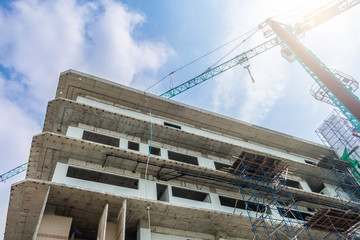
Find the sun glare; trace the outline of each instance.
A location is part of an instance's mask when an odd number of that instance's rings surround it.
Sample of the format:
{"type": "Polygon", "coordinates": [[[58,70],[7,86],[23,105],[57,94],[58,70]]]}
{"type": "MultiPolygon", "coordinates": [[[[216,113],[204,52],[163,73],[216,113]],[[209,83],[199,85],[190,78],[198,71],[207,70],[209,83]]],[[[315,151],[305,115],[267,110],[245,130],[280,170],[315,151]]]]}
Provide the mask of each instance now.
{"type": "Polygon", "coordinates": [[[265,7],[269,13],[269,16],[273,17],[276,20],[289,24],[293,24],[297,22],[301,21],[309,14],[315,11],[325,5],[335,1],[323,0],[316,1],[310,0],[274,0],[272,1],[266,1],[266,5],[265,7]]]}

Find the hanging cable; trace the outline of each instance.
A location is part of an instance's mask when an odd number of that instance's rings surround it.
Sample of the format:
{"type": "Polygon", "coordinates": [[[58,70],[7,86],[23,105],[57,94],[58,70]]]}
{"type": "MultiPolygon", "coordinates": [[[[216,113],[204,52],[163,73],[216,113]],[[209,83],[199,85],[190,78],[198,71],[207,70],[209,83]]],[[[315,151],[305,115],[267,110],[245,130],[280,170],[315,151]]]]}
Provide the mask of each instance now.
{"type": "Polygon", "coordinates": [[[258,32],[260,28],[258,26],[253,33],[248,36],[248,37],[243,40],[236,46],[227,53],[217,61],[209,67],[206,71],[207,71],[217,65],[221,61],[234,51],[245,42],[251,37],[258,32]]]}
{"type": "Polygon", "coordinates": [[[162,81],[169,76],[173,74],[178,71],[179,71],[188,66],[211,54],[216,51],[226,46],[243,37],[251,33],[256,30],[258,30],[258,27],[255,28],[247,32],[220,46],[201,56],[177,69],[171,72],[153,84],[145,90],[144,89],[145,93],[147,91],[162,81]]]}
{"type": "MultiPolygon", "coordinates": [[[[242,44],[259,31],[261,29],[258,27],[252,30],[254,31],[254,32],[249,36],[245,39],[239,44],[237,46],[227,53],[221,58],[204,71],[203,73],[210,70],[211,69],[226,57],[242,44]],[[257,30],[255,31],[253,30],[257,30]]],[[[195,90],[182,98],[179,100],[182,100],[199,90],[203,87],[209,83],[210,82],[206,82],[206,83],[199,87],[195,90]]],[[[249,73],[253,82],[255,82],[250,72],[249,73]]]]}
{"type": "Polygon", "coordinates": [[[149,109],[149,115],[150,131],[150,140],[149,151],[147,160],[146,164],[145,175],[145,180],[147,180],[147,177],[148,165],[151,152],[152,144],[152,129],[151,114],[151,109],[149,109]]]}

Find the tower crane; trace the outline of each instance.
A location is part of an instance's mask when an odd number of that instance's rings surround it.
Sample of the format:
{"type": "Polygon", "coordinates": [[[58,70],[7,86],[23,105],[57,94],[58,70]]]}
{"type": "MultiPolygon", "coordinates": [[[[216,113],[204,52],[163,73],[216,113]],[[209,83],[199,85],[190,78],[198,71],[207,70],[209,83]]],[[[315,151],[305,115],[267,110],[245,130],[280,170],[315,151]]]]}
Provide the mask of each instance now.
{"type": "MultiPolygon", "coordinates": [[[[310,51],[301,44],[298,39],[304,37],[305,33],[324,22],[346,11],[360,3],[360,0],[338,0],[335,4],[331,3],[309,14],[303,22],[291,26],[283,25],[269,19],[259,25],[259,28],[263,29],[264,36],[271,39],[251,49],[250,49],[223,63],[208,69],[201,74],[179,85],[160,95],[162,97],[169,99],[198,85],[236,66],[246,62],[255,57],[279,45],[287,47],[281,50],[286,54],[292,53],[298,61],[316,82],[326,95],[343,113],[350,121],[359,132],[360,130],[360,101],[336,76],[332,71],[328,68],[310,51]]],[[[26,170],[27,162],[1,175],[0,183],[26,170]]],[[[244,67],[249,71],[248,66],[244,67]]]]}
{"type": "Polygon", "coordinates": [[[25,171],[27,168],[27,164],[29,163],[25,163],[21,165],[1,175],[0,176],[0,183],[3,182],[4,182],[8,179],[20,173],[25,171]]]}
{"type": "Polygon", "coordinates": [[[160,95],[162,97],[169,99],[198,85],[232,68],[249,60],[254,57],[271,49],[280,44],[288,53],[292,54],[295,58],[310,75],[324,92],[328,98],[330,98],[334,105],[338,107],[354,126],[360,132],[360,101],[335,75],[335,74],[310,51],[303,46],[298,39],[302,38],[306,32],[326,21],[355,6],[360,3],[360,0],[340,0],[335,3],[331,3],[324,6],[313,12],[306,17],[306,20],[293,26],[284,25],[269,19],[259,25],[260,28],[263,29],[264,36],[271,39],[249,50],[244,52],[229,60],[217,66],[210,68],[203,73],[179,85],[160,95]]]}

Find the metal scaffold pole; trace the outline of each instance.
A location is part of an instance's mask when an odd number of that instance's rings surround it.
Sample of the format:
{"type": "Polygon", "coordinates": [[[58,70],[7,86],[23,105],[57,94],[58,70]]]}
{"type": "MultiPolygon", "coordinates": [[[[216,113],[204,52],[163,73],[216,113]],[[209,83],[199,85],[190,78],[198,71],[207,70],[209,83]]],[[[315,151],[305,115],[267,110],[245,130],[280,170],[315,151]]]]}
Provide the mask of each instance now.
{"type": "Polygon", "coordinates": [[[235,174],[242,198],[246,205],[246,209],[254,234],[254,239],[283,239],[285,237],[289,239],[313,239],[313,238],[305,222],[304,216],[299,210],[293,197],[288,188],[285,180],[282,175],[287,170],[288,166],[279,167],[278,160],[249,153],[241,153],[235,160],[233,172],[235,174]]]}
{"type": "Polygon", "coordinates": [[[360,187],[349,171],[350,163],[339,159],[335,159],[325,156],[324,156],[318,164],[331,187],[329,191],[333,191],[335,197],[341,200],[343,204],[343,210],[327,208],[319,209],[309,221],[309,226],[315,228],[331,232],[323,239],[359,239],[360,237],[359,233],[360,227],[360,187]]]}

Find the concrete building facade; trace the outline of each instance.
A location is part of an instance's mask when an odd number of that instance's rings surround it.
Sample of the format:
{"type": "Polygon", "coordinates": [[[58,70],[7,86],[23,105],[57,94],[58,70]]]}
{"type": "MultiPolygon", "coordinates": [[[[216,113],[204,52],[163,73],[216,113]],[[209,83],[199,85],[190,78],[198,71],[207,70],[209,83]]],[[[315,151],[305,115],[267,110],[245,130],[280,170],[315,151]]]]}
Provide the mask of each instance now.
{"type": "Polygon", "coordinates": [[[43,132],[33,137],[28,164],[26,179],[12,186],[5,235],[5,239],[114,239],[161,240],[166,239],[183,240],[296,239],[343,239],[357,237],[359,221],[359,185],[347,175],[347,163],[334,158],[335,153],[323,146],[173,101],[165,99],[86,74],[71,70],[61,73],[55,99],[48,103],[43,132]]]}

